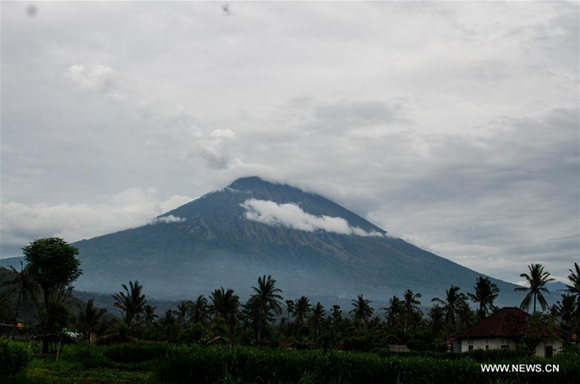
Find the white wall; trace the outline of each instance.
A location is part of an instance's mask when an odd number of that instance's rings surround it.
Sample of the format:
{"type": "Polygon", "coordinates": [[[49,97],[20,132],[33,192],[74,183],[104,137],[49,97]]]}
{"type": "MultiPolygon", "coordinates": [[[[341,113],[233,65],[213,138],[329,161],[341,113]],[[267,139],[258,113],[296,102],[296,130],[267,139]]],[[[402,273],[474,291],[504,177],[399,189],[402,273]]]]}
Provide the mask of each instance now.
{"type": "Polygon", "coordinates": [[[535,354],[540,357],[545,357],[545,347],[548,346],[552,346],[553,348],[553,353],[554,355],[563,351],[563,342],[560,340],[554,340],[556,341],[548,342],[540,342],[538,345],[535,350],[535,354]]]}
{"type": "MultiPolygon", "coordinates": [[[[486,350],[487,345],[489,350],[500,349],[502,345],[507,345],[510,350],[515,350],[517,342],[513,339],[491,338],[478,338],[476,339],[461,339],[458,343],[458,349],[454,349],[454,351],[467,352],[469,351],[469,346],[473,346],[473,350],[486,350]]],[[[552,342],[542,342],[535,348],[535,354],[540,357],[545,357],[545,346],[552,346],[554,355],[563,351],[563,342],[560,340],[556,340],[552,342]]]]}
{"type": "Polygon", "coordinates": [[[513,339],[491,338],[480,338],[475,339],[461,339],[461,352],[468,352],[470,346],[473,346],[473,351],[478,349],[482,350],[486,350],[487,345],[489,350],[497,349],[501,349],[501,345],[507,345],[510,350],[515,350],[517,342],[513,339]]]}

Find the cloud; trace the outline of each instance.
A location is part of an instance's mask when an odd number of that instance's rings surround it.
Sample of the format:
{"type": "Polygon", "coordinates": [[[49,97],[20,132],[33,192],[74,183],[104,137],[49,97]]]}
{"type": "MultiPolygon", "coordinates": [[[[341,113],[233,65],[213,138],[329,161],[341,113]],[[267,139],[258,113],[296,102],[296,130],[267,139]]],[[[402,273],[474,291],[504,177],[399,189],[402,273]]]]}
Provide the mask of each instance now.
{"type": "Polygon", "coordinates": [[[68,67],[64,75],[76,83],[83,89],[100,92],[104,93],[107,97],[113,101],[121,101],[127,99],[127,95],[122,92],[119,88],[119,80],[115,71],[110,67],[99,65],[94,66],[92,70],[88,70],[84,65],[73,65],[68,67]]]}
{"type": "MultiPolygon", "coordinates": [[[[153,217],[160,215],[192,200],[190,197],[175,195],[168,198],[160,194],[154,188],[144,189],[133,188],[114,195],[102,197],[100,203],[80,203],[72,204],[68,203],[53,205],[42,203],[28,205],[14,202],[10,202],[1,204],[1,221],[2,257],[20,256],[19,249],[38,237],[59,236],[70,242],[102,235],[117,231],[149,224],[153,217]]],[[[157,218],[155,222],[166,223],[179,222],[183,219],[170,215],[157,218]]]]}
{"type": "Polygon", "coordinates": [[[370,236],[376,236],[383,237],[381,233],[374,231],[368,232],[358,227],[351,226],[345,219],[338,217],[332,217],[324,215],[320,216],[315,216],[305,212],[297,205],[289,203],[285,204],[278,204],[271,201],[253,199],[249,199],[240,205],[246,210],[245,217],[250,220],[255,221],[272,226],[283,226],[298,230],[312,232],[320,230],[345,235],[370,236]]]}
{"type": "Polygon", "coordinates": [[[186,219],[185,218],[177,217],[173,215],[169,215],[167,216],[163,216],[155,218],[152,222],[152,224],[165,223],[181,223],[186,221],[186,219]]]}
{"type": "MultiPolygon", "coordinates": [[[[112,202],[112,194],[146,184],[175,196],[198,196],[231,183],[238,176],[260,175],[320,193],[381,226],[441,255],[494,277],[514,280],[532,262],[542,262],[551,273],[563,278],[580,251],[578,238],[580,209],[578,106],[579,12],[575,2],[369,2],[235,3],[235,17],[224,17],[219,2],[80,3],[46,2],[33,20],[26,15],[26,2],[7,2],[2,9],[2,205],[21,204],[22,222],[29,222],[31,215],[57,208],[76,220],[96,207],[134,207],[124,218],[142,210],[132,204],[141,194],[129,191],[123,201],[112,202]]],[[[119,229],[112,213],[113,224],[102,218],[81,221],[77,230],[54,219],[55,230],[48,227],[23,236],[23,242],[39,233],[63,232],[83,237],[119,229]]],[[[119,219],[120,226],[144,225],[164,210],[150,210],[138,220],[119,219]]],[[[3,229],[2,256],[10,239],[3,229]]],[[[156,194],[155,202],[169,199],[156,194]]]]}

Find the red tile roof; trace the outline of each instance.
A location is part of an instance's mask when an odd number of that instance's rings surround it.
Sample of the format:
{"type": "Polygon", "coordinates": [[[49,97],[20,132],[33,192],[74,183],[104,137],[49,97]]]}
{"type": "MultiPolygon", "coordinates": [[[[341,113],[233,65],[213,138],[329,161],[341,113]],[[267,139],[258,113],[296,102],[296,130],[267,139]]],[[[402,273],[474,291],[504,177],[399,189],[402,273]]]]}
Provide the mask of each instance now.
{"type": "Polygon", "coordinates": [[[453,337],[457,338],[493,337],[518,337],[523,336],[527,328],[531,315],[518,308],[512,307],[505,307],[480,322],[474,326],[464,331],[460,332],[453,337]]]}

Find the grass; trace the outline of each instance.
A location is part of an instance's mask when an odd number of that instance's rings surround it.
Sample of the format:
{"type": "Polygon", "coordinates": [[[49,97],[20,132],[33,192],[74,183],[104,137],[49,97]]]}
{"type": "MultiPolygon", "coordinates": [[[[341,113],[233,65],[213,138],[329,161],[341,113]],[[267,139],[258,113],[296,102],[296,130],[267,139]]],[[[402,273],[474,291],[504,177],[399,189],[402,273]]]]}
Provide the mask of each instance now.
{"type": "Polygon", "coordinates": [[[37,355],[38,345],[26,343],[16,343],[19,351],[28,350],[33,357],[26,368],[15,374],[0,376],[0,383],[180,383],[188,382],[203,383],[269,383],[273,384],[294,383],[322,383],[335,384],[358,383],[432,383],[467,382],[471,384],[488,383],[533,383],[574,382],[575,378],[580,377],[580,355],[571,353],[560,354],[548,359],[531,358],[517,352],[485,351],[470,354],[424,353],[392,354],[386,351],[366,352],[347,352],[312,350],[287,350],[236,346],[210,347],[178,345],[159,343],[140,343],[111,346],[103,346],[81,343],[65,347],[58,361],[37,355]],[[495,374],[481,372],[480,362],[493,363],[560,364],[560,374],[525,373],[495,374]]]}

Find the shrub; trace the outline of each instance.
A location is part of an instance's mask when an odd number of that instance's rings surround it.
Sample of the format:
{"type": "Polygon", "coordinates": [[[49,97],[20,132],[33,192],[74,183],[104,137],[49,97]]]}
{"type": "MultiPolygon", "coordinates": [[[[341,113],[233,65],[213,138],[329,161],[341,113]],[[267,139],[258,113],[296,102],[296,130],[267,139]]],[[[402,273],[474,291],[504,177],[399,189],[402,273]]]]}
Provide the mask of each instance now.
{"type": "Polygon", "coordinates": [[[76,344],[67,346],[62,351],[61,359],[67,361],[80,364],[85,368],[109,367],[110,365],[105,356],[105,347],[84,342],[76,344]]]}
{"type": "Polygon", "coordinates": [[[14,342],[8,340],[0,339],[0,375],[13,375],[22,371],[28,364],[30,360],[29,354],[26,348],[14,342]]]}
{"type": "Polygon", "coordinates": [[[169,350],[173,348],[171,344],[140,343],[136,343],[134,344],[127,344],[111,346],[105,350],[105,356],[114,362],[123,363],[133,363],[160,359],[164,359],[168,353],[169,350]]]}

